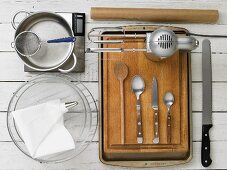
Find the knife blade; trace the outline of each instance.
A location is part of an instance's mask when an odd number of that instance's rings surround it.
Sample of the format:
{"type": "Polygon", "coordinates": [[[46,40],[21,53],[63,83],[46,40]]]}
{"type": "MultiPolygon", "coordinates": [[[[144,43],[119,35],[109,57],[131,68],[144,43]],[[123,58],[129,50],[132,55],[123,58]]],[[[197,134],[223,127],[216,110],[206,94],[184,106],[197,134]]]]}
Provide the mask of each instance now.
{"type": "Polygon", "coordinates": [[[210,157],[210,142],[209,131],[212,126],[212,77],[211,58],[211,51],[210,42],[208,39],[204,39],[202,45],[202,66],[203,92],[203,100],[202,98],[203,104],[202,123],[202,138],[201,157],[201,162],[204,167],[208,167],[212,162],[211,158],[210,157]]]}
{"type": "Polygon", "coordinates": [[[159,142],[159,120],[158,116],[159,118],[158,113],[158,88],[157,81],[155,77],[153,77],[152,86],[152,107],[154,111],[154,135],[153,142],[154,144],[158,144],[159,142]]]}

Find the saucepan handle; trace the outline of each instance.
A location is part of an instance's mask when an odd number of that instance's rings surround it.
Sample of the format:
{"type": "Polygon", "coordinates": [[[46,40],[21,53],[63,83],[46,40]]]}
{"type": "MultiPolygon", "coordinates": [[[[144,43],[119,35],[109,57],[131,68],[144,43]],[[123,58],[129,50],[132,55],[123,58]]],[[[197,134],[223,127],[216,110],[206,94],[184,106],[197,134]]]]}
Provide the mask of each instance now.
{"type": "Polygon", "coordinates": [[[17,27],[15,23],[15,19],[17,15],[21,13],[25,13],[27,16],[31,14],[32,13],[25,10],[21,10],[21,11],[16,12],[12,18],[11,22],[12,26],[16,31],[17,27]]]}
{"type": "Polygon", "coordinates": [[[57,69],[62,73],[69,73],[70,72],[75,68],[77,61],[76,55],[73,53],[73,58],[74,62],[72,67],[71,68],[64,70],[66,69],[59,69],[61,68],[57,69]]]}
{"type": "Polygon", "coordinates": [[[11,47],[14,48],[15,48],[15,42],[11,42],[11,47]]]}

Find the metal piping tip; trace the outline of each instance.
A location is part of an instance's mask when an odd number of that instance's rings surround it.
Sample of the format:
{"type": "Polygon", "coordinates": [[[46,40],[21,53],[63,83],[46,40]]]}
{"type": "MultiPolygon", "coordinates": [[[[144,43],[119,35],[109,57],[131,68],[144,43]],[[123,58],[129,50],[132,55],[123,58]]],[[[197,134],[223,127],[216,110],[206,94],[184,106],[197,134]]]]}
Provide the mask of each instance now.
{"type": "Polygon", "coordinates": [[[78,102],[76,101],[72,101],[74,102],[69,102],[65,103],[65,107],[68,109],[75,107],[77,104],[78,106],[78,102]]]}

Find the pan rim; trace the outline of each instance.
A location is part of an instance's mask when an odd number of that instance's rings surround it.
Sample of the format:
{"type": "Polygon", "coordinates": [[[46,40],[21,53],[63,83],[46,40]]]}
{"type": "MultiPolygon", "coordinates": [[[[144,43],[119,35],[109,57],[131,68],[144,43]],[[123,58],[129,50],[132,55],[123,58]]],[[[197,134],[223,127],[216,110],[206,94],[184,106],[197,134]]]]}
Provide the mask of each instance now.
{"type": "MultiPolygon", "coordinates": [[[[70,36],[74,36],[72,29],[68,22],[60,15],[56,13],[48,11],[40,11],[36,12],[32,12],[21,21],[16,29],[14,36],[14,40],[15,39],[17,35],[23,31],[31,31],[28,29],[24,30],[20,30],[24,25],[25,23],[28,19],[37,15],[41,15],[45,14],[53,16],[57,18],[62,21],[64,21],[64,24],[63,24],[66,30],[69,32],[70,36]]],[[[57,64],[54,66],[47,67],[43,67],[39,66],[32,62],[33,61],[28,60],[21,55],[16,51],[18,55],[26,66],[34,70],[39,71],[49,71],[54,70],[59,68],[66,63],[71,56],[73,52],[74,46],[74,42],[69,43],[71,44],[68,51],[68,55],[65,56],[62,61],[57,64]]],[[[35,21],[36,20],[32,21],[35,22],[35,21]]]]}

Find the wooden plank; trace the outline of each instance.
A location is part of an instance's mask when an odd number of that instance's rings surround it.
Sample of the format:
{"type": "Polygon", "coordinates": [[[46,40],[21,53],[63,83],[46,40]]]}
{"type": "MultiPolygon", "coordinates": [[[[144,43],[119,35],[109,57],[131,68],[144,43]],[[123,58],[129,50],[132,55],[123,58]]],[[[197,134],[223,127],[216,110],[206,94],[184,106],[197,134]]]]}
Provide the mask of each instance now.
{"type": "MultiPolygon", "coordinates": [[[[21,59],[19,58],[15,52],[0,52],[0,57],[1,55],[2,62],[0,62],[0,73],[1,71],[0,77],[0,81],[25,81],[29,80],[32,76],[40,75],[41,74],[46,74],[42,72],[31,73],[25,72],[24,71],[24,65],[21,59]]],[[[98,58],[97,54],[86,54],[85,61],[85,72],[83,73],[72,73],[66,74],[80,81],[98,81],[98,58]]],[[[60,73],[55,73],[58,74],[60,73]]]]}
{"type": "MultiPolygon", "coordinates": [[[[227,83],[220,82],[218,83],[214,82],[213,85],[213,111],[220,111],[224,112],[227,111],[227,107],[226,102],[227,104],[227,98],[225,94],[227,93],[227,83]]],[[[0,85],[1,92],[0,99],[0,111],[6,111],[7,109],[8,103],[13,94],[16,90],[22,83],[20,82],[1,82],[0,85]]],[[[192,86],[192,110],[195,111],[202,111],[202,85],[199,81],[198,83],[193,83],[192,86]]],[[[88,88],[91,92],[95,99],[96,100],[98,101],[98,83],[94,83],[90,82],[91,83],[84,83],[88,88]]]]}
{"type": "MultiPolygon", "coordinates": [[[[7,116],[7,112],[0,112],[0,130],[1,128],[0,133],[0,142],[2,141],[6,142],[7,141],[12,141],[10,136],[9,135],[8,131],[6,118],[7,116]]],[[[96,132],[92,141],[98,141],[98,130],[96,130],[96,132]]],[[[0,144],[1,146],[1,142],[0,144]]]]}
{"type": "MultiPolygon", "coordinates": [[[[210,137],[212,141],[226,141],[227,139],[226,131],[227,125],[226,123],[227,119],[227,114],[223,113],[219,113],[213,112],[212,116],[212,120],[213,126],[210,131],[210,137]]],[[[193,136],[193,141],[201,141],[202,137],[202,112],[193,112],[192,114],[192,118],[193,136]]]]}
{"type": "MultiPolygon", "coordinates": [[[[0,62],[0,81],[26,81],[30,79],[31,77],[42,73],[28,73],[24,72],[23,68],[23,64],[21,60],[19,58],[16,53],[12,52],[0,52],[2,62],[0,62]]],[[[98,55],[96,54],[86,54],[86,58],[85,73],[70,73],[69,75],[81,81],[98,81],[98,55]]],[[[227,81],[227,54],[212,54],[212,75],[213,81],[227,81]]],[[[192,71],[192,81],[202,81],[202,65],[201,61],[202,57],[201,53],[192,53],[192,59],[191,57],[192,65],[191,63],[192,71]]]]}
{"type": "MultiPolygon", "coordinates": [[[[23,9],[35,11],[43,10],[54,11],[73,11],[86,12],[87,22],[87,28],[102,26],[110,26],[134,24],[153,24],[148,22],[120,21],[113,22],[111,21],[91,21],[89,15],[91,6],[106,6],[119,7],[119,1],[121,7],[141,7],[174,8],[210,8],[219,9],[220,15],[220,19],[218,25],[196,24],[172,24],[172,25],[185,27],[191,31],[191,32],[209,34],[215,33],[220,34],[227,34],[227,10],[226,12],[227,2],[224,0],[176,0],[172,1],[168,0],[155,0],[151,2],[150,0],[86,0],[82,4],[80,0],[52,0],[44,1],[28,0],[14,1],[2,0],[0,3],[0,35],[1,39],[0,46],[0,51],[13,51],[9,45],[13,39],[13,30],[10,24],[11,16],[17,11],[23,9]]],[[[98,158],[98,143],[92,143],[82,155],[68,162],[60,164],[40,164],[33,161],[22,155],[14,145],[10,142],[0,142],[1,157],[0,162],[0,169],[32,169],[36,170],[43,169],[54,169],[58,170],[63,169],[119,169],[119,167],[112,167],[101,164],[98,158]]],[[[225,113],[227,108],[226,103],[226,96],[225,83],[214,83],[214,105],[213,110],[224,112],[222,113],[214,113],[213,120],[214,126],[211,131],[211,138],[213,142],[211,142],[213,163],[209,168],[218,169],[227,169],[226,163],[227,151],[227,145],[225,132],[226,126],[226,117],[225,113]]],[[[9,59],[5,52],[0,53],[2,61],[0,64],[0,81],[25,81],[35,74],[23,73],[23,65],[18,58],[15,60],[15,54],[9,59]]],[[[220,53],[227,53],[226,44],[226,39],[211,38],[212,52],[218,54],[213,54],[213,81],[227,81],[226,66],[226,54],[220,53]]],[[[201,111],[201,53],[201,46],[192,53],[192,80],[197,83],[193,83],[193,110],[201,111]]],[[[14,91],[19,87],[20,82],[16,82],[13,86],[11,82],[0,82],[1,91],[0,102],[0,108],[6,109],[9,100],[14,91]]],[[[98,75],[97,62],[86,55],[87,63],[92,63],[84,74],[71,74],[78,78],[83,81],[98,81],[98,75]]],[[[200,142],[194,142],[194,158],[190,163],[183,165],[172,167],[175,169],[199,169],[203,168],[200,162],[200,142]]],[[[193,130],[194,134],[193,139],[201,141],[201,112],[193,112],[193,130]]],[[[0,138],[8,140],[5,118],[5,112],[0,114],[0,138]]],[[[201,44],[203,38],[198,38],[201,44]]],[[[168,167],[162,169],[167,169],[172,168],[168,167]]],[[[91,56],[97,56],[96,54],[91,56]]]]}
{"type": "MultiPolygon", "coordinates": [[[[21,169],[28,170],[32,169],[37,170],[43,169],[42,170],[52,169],[56,170],[77,169],[97,169],[101,170],[108,169],[131,169],[129,168],[125,168],[114,166],[110,166],[102,164],[99,159],[98,154],[98,142],[92,142],[84,152],[80,155],[69,161],[63,163],[53,164],[55,163],[45,164],[46,163],[41,164],[29,158],[21,153],[12,142],[0,142],[0,148],[1,152],[0,153],[1,158],[0,161],[1,169],[21,169]]],[[[211,143],[211,156],[213,161],[209,169],[226,169],[227,167],[226,161],[227,153],[227,141],[216,141],[211,143]]],[[[193,160],[186,164],[177,165],[173,167],[168,167],[154,168],[160,170],[168,170],[169,168],[180,169],[203,169],[202,165],[201,165],[200,161],[201,153],[200,155],[201,143],[199,142],[193,142],[193,160]]],[[[141,170],[147,170],[147,168],[141,168],[141,170]]]]}
{"type": "MultiPolygon", "coordinates": [[[[136,2],[144,2],[142,3],[147,2],[151,2],[148,0],[117,0],[114,2],[121,2],[122,1],[135,3],[136,2]]],[[[203,1],[210,2],[223,2],[226,0],[196,0],[199,2],[205,2],[203,1]]],[[[188,2],[195,1],[193,0],[171,0],[172,3],[172,1],[175,2],[186,2],[184,3],[188,2]]],[[[168,0],[153,0],[153,2],[168,2],[168,0]]],[[[89,0],[90,1],[109,1],[109,0],[89,0]]],[[[111,1],[112,1],[114,0],[110,0],[111,3],[111,1]]]]}
{"type": "MultiPolygon", "coordinates": [[[[7,111],[8,104],[13,94],[23,83],[21,82],[1,82],[0,85],[1,92],[0,99],[0,111],[7,111]]],[[[98,101],[98,83],[94,83],[90,82],[92,83],[82,83],[86,86],[93,96],[95,101],[98,101]]]]}
{"type": "MultiPolygon", "coordinates": [[[[2,39],[2,43],[0,43],[0,51],[14,51],[14,50],[11,46],[11,44],[14,40],[14,34],[15,30],[12,28],[11,24],[0,24],[0,34],[2,39]]],[[[0,21],[1,23],[1,18],[0,21]]]]}
{"type": "MultiPolygon", "coordinates": [[[[3,137],[2,140],[7,141],[11,140],[10,139],[7,131],[6,118],[6,112],[1,113],[0,111],[0,140],[1,142],[1,137],[3,137]]],[[[14,82],[2,83],[4,82],[0,83],[0,87],[6,88],[11,90],[3,90],[3,96],[10,94],[12,96],[15,91],[24,83],[22,82],[14,82]]],[[[88,89],[92,94],[96,103],[96,104],[98,108],[98,93],[96,93],[98,89],[98,83],[83,83],[88,89]]],[[[0,97],[0,105],[4,104],[3,103],[3,101],[7,106],[11,97],[5,99],[4,101],[3,98],[0,97]]],[[[97,132],[94,139],[97,141],[98,139],[98,135],[97,132]]],[[[5,109],[7,110],[8,105],[7,107],[6,105],[5,109]]],[[[95,108],[91,108],[92,110],[95,108]]],[[[93,104],[92,106],[94,106],[93,104]]]]}
{"type": "MultiPolygon", "coordinates": [[[[227,81],[227,68],[226,70],[227,64],[227,54],[212,54],[212,81],[218,82],[216,81],[227,81]]],[[[202,54],[200,53],[192,53],[191,58],[191,65],[192,77],[192,81],[202,81],[202,54]]]]}
{"type": "MultiPolygon", "coordinates": [[[[53,0],[45,1],[7,1],[5,0],[1,2],[0,6],[0,10],[1,22],[5,23],[9,23],[13,14],[17,11],[22,10],[20,9],[25,9],[29,11],[69,11],[86,12],[89,17],[89,15],[91,6],[98,6],[103,7],[108,6],[115,7],[119,7],[119,3],[117,3],[113,0],[109,1],[100,0],[96,1],[92,0],[82,2],[81,4],[79,0],[65,0],[64,2],[60,1],[53,0]],[[11,13],[8,12],[11,11],[11,13]]],[[[141,7],[148,8],[182,8],[205,9],[219,9],[219,10],[222,15],[220,15],[219,24],[226,24],[227,22],[226,16],[227,14],[226,9],[227,5],[226,1],[219,1],[217,2],[213,1],[209,1],[205,3],[202,1],[191,1],[187,3],[183,1],[161,1],[163,2],[157,1],[157,0],[153,2],[149,1],[143,1],[141,2],[137,0],[137,1],[132,2],[128,0],[125,0],[120,3],[122,8],[123,7],[134,7],[143,8],[141,7]]]]}
{"type": "MultiPolygon", "coordinates": [[[[221,25],[201,24],[166,24],[163,25],[172,26],[181,27],[188,29],[190,32],[204,34],[210,34],[227,35],[227,25],[221,25]]],[[[11,46],[11,42],[13,42],[14,38],[14,32],[15,32],[11,25],[12,24],[7,23],[5,24],[0,24],[0,32],[2,39],[0,43],[0,51],[14,51],[14,50],[11,46]]],[[[86,35],[92,29],[90,28],[98,27],[101,25],[104,27],[113,27],[126,25],[147,24],[151,24],[153,23],[147,22],[141,22],[141,23],[130,21],[126,21],[122,22],[116,21],[109,22],[107,21],[98,21],[96,22],[92,21],[91,23],[87,23],[86,28],[86,35]]],[[[227,48],[225,48],[225,44],[226,38],[209,38],[211,42],[212,52],[217,53],[227,53],[227,48]]],[[[198,48],[193,51],[194,52],[200,52],[202,51],[201,44],[198,48]]],[[[86,46],[91,48],[92,44],[90,44],[86,36],[86,46]]],[[[200,45],[201,43],[204,38],[200,37],[195,37],[200,41],[200,45]]],[[[164,24],[160,24],[159,22],[159,26],[164,24]]]]}
{"type": "MultiPolygon", "coordinates": [[[[213,103],[212,110],[215,111],[221,111],[223,112],[227,110],[227,104],[226,106],[227,100],[227,96],[223,94],[226,94],[226,83],[213,83],[212,86],[213,91],[213,95],[212,97],[213,103]]],[[[200,83],[193,83],[192,86],[192,111],[202,111],[202,84],[200,83]]]]}
{"type": "MultiPolygon", "coordinates": [[[[227,127],[226,120],[227,122],[227,114],[223,113],[221,113],[213,112],[213,126],[211,130],[210,135],[211,141],[227,141],[227,135],[225,135],[227,127]]],[[[193,112],[192,114],[193,140],[195,142],[201,141],[201,137],[202,131],[201,133],[202,125],[202,112],[193,112]]],[[[7,141],[12,141],[8,133],[6,122],[6,117],[7,113],[5,112],[0,112],[0,142],[7,141]]],[[[93,140],[93,141],[97,142],[98,140],[98,130],[93,140]]],[[[1,146],[1,142],[0,144],[1,146]]]]}

